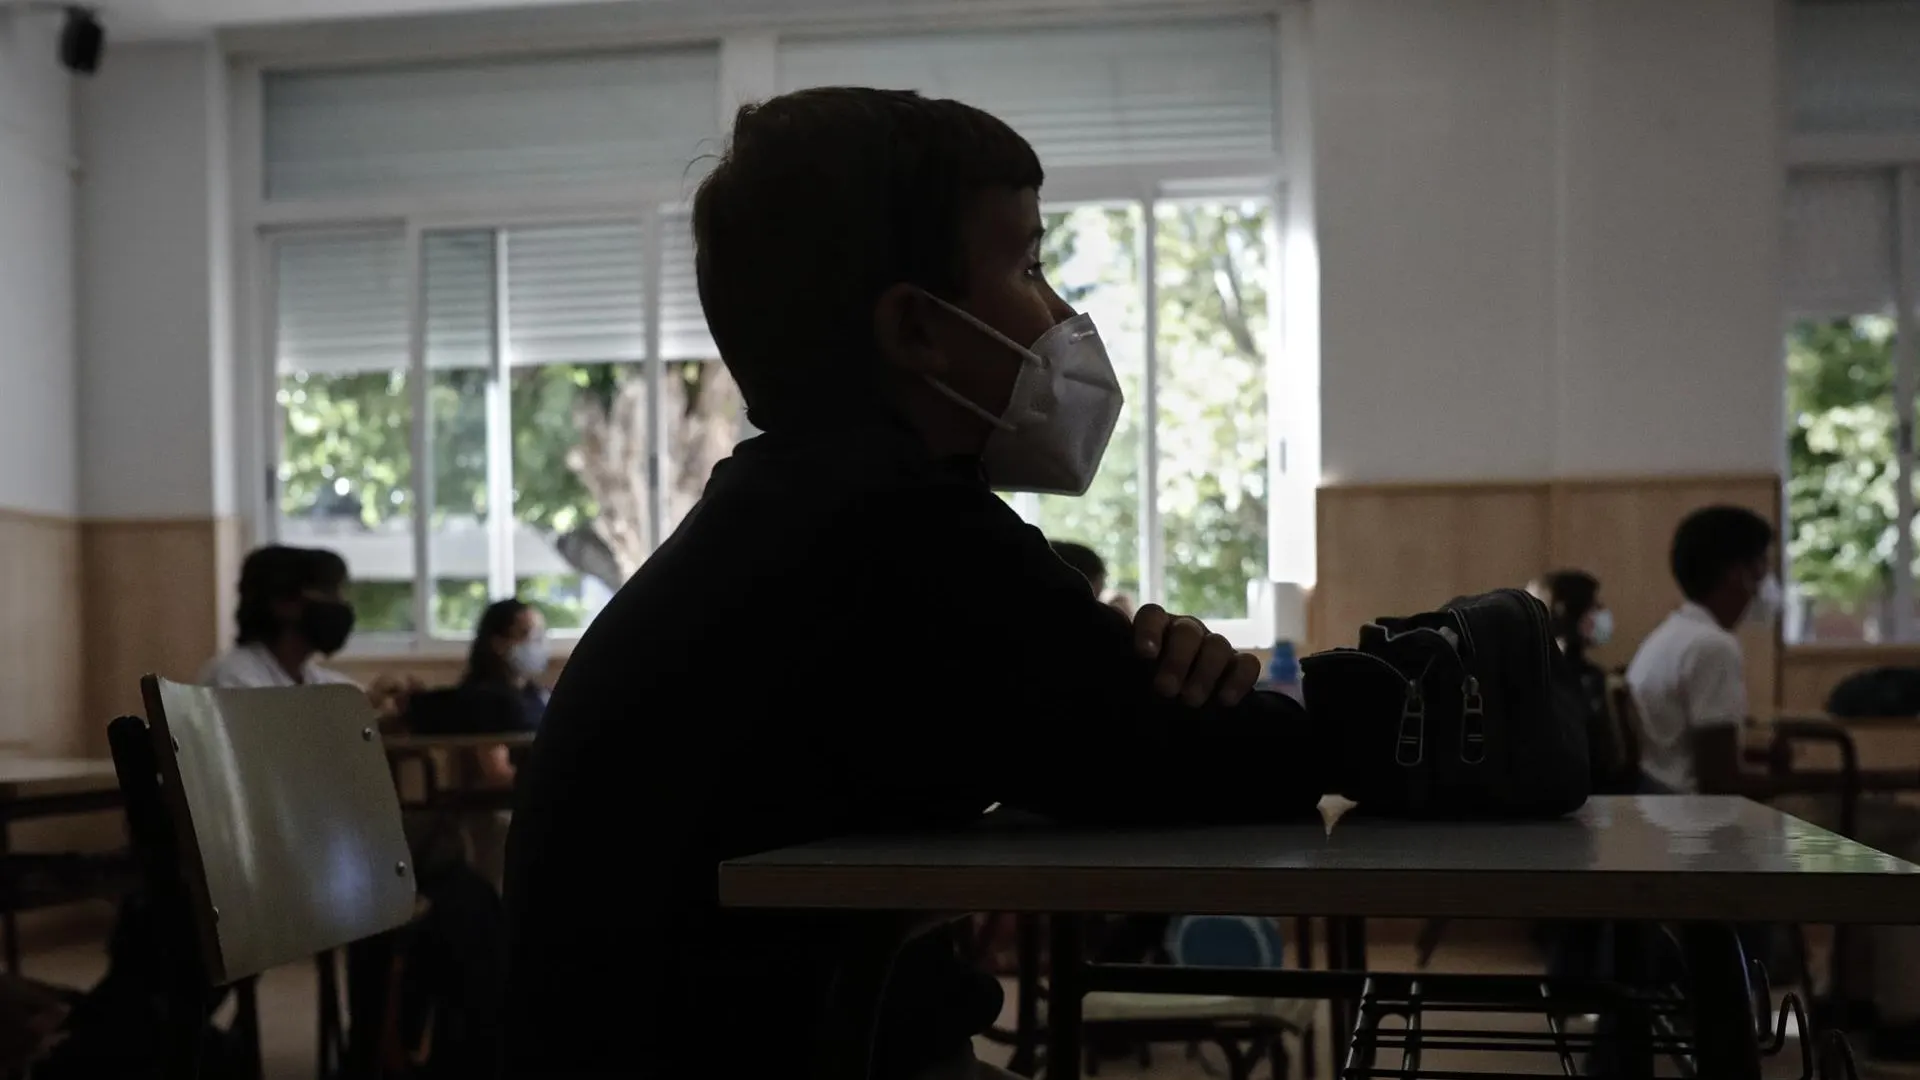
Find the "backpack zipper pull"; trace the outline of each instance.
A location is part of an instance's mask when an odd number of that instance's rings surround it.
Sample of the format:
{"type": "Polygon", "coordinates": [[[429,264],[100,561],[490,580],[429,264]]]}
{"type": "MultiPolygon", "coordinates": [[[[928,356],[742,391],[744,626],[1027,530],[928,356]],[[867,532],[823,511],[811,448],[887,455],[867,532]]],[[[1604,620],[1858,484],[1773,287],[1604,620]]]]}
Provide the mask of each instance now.
{"type": "Polygon", "coordinates": [[[1400,729],[1396,751],[1396,763],[1404,767],[1412,767],[1420,764],[1423,758],[1425,708],[1418,681],[1409,681],[1402,712],[1400,729]]]}
{"type": "Polygon", "coordinates": [[[1460,758],[1466,764],[1480,764],[1486,757],[1485,738],[1484,703],[1477,678],[1469,676],[1463,685],[1463,710],[1460,758]]]}

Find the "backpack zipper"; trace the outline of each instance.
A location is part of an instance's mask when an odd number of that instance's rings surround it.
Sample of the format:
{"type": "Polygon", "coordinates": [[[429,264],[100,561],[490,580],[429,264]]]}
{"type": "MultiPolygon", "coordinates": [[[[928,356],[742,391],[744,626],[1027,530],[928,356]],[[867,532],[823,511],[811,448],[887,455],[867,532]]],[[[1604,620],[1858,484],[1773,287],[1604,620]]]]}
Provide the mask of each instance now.
{"type": "Polygon", "coordinates": [[[1485,739],[1484,703],[1477,678],[1469,675],[1463,685],[1463,708],[1460,753],[1460,760],[1464,763],[1477,765],[1484,762],[1486,754],[1485,739]]]}
{"type": "Polygon", "coordinates": [[[1425,712],[1424,701],[1417,681],[1408,681],[1405,701],[1402,707],[1400,729],[1396,747],[1396,763],[1404,767],[1414,767],[1422,762],[1424,754],[1424,728],[1425,712]]]}

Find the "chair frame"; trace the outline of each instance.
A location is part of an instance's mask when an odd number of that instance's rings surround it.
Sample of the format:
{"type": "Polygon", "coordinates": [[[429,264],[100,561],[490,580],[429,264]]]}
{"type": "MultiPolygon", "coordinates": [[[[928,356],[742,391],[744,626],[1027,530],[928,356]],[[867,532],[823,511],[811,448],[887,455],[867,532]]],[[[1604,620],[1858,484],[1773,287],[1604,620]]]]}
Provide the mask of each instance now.
{"type": "Polygon", "coordinates": [[[140,717],[121,716],[108,726],[109,744],[123,798],[129,836],[153,915],[167,983],[162,1064],[164,1080],[195,1080],[199,1074],[204,1046],[203,1033],[211,997],[210,977],[196,937],[189,890],[164,798],[154,729],[140,717]],[[187,946],[188,934],[195,934],[194,945],[187,946]]]}

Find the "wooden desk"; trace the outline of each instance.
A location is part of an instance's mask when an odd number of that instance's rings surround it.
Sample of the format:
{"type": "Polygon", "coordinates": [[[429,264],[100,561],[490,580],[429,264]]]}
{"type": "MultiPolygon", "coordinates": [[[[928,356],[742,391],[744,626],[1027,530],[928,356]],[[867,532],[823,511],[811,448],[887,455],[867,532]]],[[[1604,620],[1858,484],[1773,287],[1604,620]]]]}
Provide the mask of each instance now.
{"type": "Polygon", "coordinates": [[[833,840],[728,861],[719,868],[720,902],[727,906],[883,910],[1308,915],[1329,913],[1378,917],[1683,919],[1832,923],[1902,923],[1920,917],[1920,868],[1747,800],[1721,796],[1595,797],[1575,816],[1548,822],[1458,823],[1371,820],[1350,815],[1328,832],[1318,823],[1187,830],[979,829],[937,835],[833,840]]]}
{"type": "MultiPolygon", "coordinates": [[[[117,778],[111,759],[13,758],[0,758],[0,816],[15,817],[46,816],[48,802],[77,796],[85,797],[93,809],[109,809],[119,806],[119,794],[117,778]]],[[[80,812],[62,809],[51,813],[80,812]]]]}
{"type": "Polygon", "coordinates": [[[414,761],[421,765],[424,785],[422,805],[454,812],[494,812],[511,810],[513,798],[512,788],[450,786],[441,783],[439,754],[505,748],[511,751],[530,749],[536,736],[532,731],[490,734],[424,735],[401,733],[382,737],[384,748],[388,756],[396,787],[406,802],[400,771],[405,762],[414,761]]]}
{"type": "MultiPolygon", "coordinates": [[[[1077,997],[1087,989],[1136,989],[1078,973],[1078,912],[1686,921],[1692,954],[1711,959],[1719,982],[1699,992],[1721,1038],[1710,1059],[1703,1034],[1702,1075],[1747,1075],[1746,1067],[1722,1066],[1753,1030],[1732,922],[1903,923],[1920,919],[1920,868],[1745,799],[1717,796],[1597,797],[1577,814],[1557,821],[1513,823],[1406,822],[1346,816],[1329,832],[1320,822],[1212,829],[1098,830],[1057,827],[979,828],[929,835],[837,839],[732,860],[718,867],[720,903],[751,908],[1072,913],[1055,919],[1050,1061],[1079,1061],[1077,997]]],[[[1188,973],[1193,993],[1206,973],[1188,973]]]]}
{"type": "MultiPolygon", "coordinates": [[[[122,802],[112,759],[88,759],[0,757],[0,861],[11,855],[11,824],[17,821],[119,809],[122,802]]],[[[10,902],[0,913],[0,934],[4,934],[4,969],[10,973],[20,969],[16,904],[10,902]]],[[[77,895],[63,899],[80,899],[86,897],[77,895]]],[[[43,895],[40,902],[50,902],[43,895]]]]}
{"type": "Polygon", "coordinates": [[[430,752],[439,750],[484,749],[503,747],[510,749],[531,748],[536,736],[531,731],[494,734],[424,735],[401,733],[383,736],[384,749],[390,756],[430,752]]]}

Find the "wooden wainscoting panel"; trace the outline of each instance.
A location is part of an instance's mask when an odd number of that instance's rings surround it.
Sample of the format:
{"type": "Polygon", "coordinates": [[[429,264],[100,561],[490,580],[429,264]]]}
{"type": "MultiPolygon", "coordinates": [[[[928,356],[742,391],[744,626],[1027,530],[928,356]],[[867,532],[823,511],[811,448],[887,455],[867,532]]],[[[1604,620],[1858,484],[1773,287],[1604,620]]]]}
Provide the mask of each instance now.
{"type": "Polygon", "coordinates": [[[86,521],[81,528],[86,662],[86,712],[98,734],[91,751],[105,754],[105,725],[112,717],[141,710],[138,679],[148,671],[187,682],[230,641],[232,594],[237,578],[239,529],[231,519],[186,519],[86,521]]]}
{"type": "Polygon", "coordinates": [[[1317,496],[1318,576],[1312,599],[1316,649],[1354,644],[1359,626],[1376,617],[1427,610],[1455,596],[1505,586],[1523,585],[1548,562],[1548,498],[1545,483],[1491,483],[1487,484],[1353,485],[1321,487],[1317,496]]]}
{"type": "MultiPolygon", "coordinates": [[[[1557,480],[1551,486],[1552,567],[1590,571],[1600,580],[1603,598],[1614,614],[1614,642],[1593,657],[1603,668],[1627,664],[1641,641],[1682,599],[1670,571],[1670,546],[1675,528],[1690,511],[1713,504],[1741,505],[1760,514],[1778,527],[1780,486],[1777,476],[1763,474],[1742,476],[1656,477],[1557,480]]],[[[1750,701],[1755,712],[1770,712],[1775,699],[1777,646],[1774,631],[1757,628],[1741,631],[1750,701]]]]}
{"type": "Polygon", "coordinates": [[[4,576],[6,603],[0,609],[0,745],[2,752],[43,756],[69,756],[83,753],[90,744],[83,720],[82,681],[82,593],[80,528],[73,519],[0,510],[0,575],[4,576]]]}
{"type": "MultiPolygon", "coordinates": [[[[1595,656],[1604,667],[1626,663],[1643,638],[1679,601],[1667,558],[1675,526],[1692,509],[1717,503],[1746,506],[1778,523],[1779,485],[1775,476],[1763,475],[1662,476],[1474,483],[1323,486],[1317,497],[1319,569],[1310,618],[1314,649],[1352,644],[1357,626],[1376,616],[1427,609],[1457,594],[1525,583],[1550,569],[1583,569],[1596,575],[1617,622],[1613,643],[1595,656]]],[[[1770,633],[1743,632],[1750,692],[1756,711],[1771,712],[1775,699],[1777,646],[1770,633]]]]}

